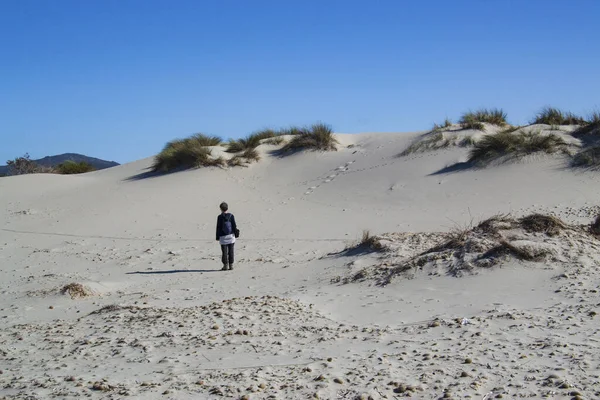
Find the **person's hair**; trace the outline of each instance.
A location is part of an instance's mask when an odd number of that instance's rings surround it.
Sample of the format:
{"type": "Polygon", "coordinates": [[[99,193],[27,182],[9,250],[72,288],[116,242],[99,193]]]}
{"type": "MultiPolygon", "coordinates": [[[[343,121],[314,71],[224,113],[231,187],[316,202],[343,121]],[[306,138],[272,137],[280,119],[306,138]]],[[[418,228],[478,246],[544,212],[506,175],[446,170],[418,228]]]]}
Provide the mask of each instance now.
{"type": "Polygon", "coordinates": [[[219,207],[220,207],[221,211],[223,211],[224,212],[228,210],[228,204],[226,202],[222,202],[219,207]]]}

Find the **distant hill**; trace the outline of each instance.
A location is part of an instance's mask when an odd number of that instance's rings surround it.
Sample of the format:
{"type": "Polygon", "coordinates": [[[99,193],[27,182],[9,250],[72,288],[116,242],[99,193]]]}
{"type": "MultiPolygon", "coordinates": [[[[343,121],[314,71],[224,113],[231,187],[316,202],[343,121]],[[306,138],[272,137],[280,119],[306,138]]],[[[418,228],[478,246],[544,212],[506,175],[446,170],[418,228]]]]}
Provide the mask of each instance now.
{"type": "MultiPolygon", "coordinates": [[[[87,162],[99,170],[121,165],[118,163],[113,161],[109,161],[74,153],[66,153],[60,155],[48,156],[34,161],[41,166],[52,167],[56,166],[66,161],[83,162],[87,162]]],[[[8,174],[9,170],[5,164],[0,167],[0,176],[8,174]]]]}

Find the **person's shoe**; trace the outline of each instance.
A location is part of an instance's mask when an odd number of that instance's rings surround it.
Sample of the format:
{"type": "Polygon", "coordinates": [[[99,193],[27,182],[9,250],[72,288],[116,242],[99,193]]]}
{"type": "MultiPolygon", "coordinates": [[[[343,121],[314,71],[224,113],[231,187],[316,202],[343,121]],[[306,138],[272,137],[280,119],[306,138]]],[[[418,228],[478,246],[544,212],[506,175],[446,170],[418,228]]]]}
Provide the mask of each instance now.
{"type": "Polygon", "coordinates": [[[225,264],[221,270],[223,271],[227,271],[228,270],[228,266],[226,265],[225,264]]]}
{"type": "Polygon", "coordinates": [[[229,264],[229,268],[227,269],[232,270],[233,270],[233,264],[229,264]]]}

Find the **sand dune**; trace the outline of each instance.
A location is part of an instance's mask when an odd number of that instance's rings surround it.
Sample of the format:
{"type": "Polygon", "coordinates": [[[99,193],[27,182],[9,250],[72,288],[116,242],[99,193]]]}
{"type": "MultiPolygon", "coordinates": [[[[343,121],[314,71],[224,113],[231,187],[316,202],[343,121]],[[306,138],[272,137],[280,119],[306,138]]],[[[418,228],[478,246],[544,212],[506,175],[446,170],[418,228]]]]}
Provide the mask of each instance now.
{"type": "Polygon", "coordinates": [[[562,155],[537,155],[487,168],[448,169],[466,160],[468,150],[458,142],[476,131],[462,131],[459,138],[445,147],[398,156],[425,133],[338,135],[341,145],[337,152],[295,154],[282,159],[271,153],[273,146],[261,145],[262,160],[245,168],[206,168],[156,176],[147,173],[152,158],[79,176],[30,175],[0,179],[0,398],[167,398],[176,399],[401,398],[600,398],[600,361],[598,309],[600,305],[600,240],[588,232],[586,227],[600,211],[600,174],[569,169],[562,155]],[[214,230],[219,202],[228,201],[242,231],[235,271],[222,273],[214,230]],[[535,213],[558,217],[563,225],[557,232],[534,230],[514,221],[535,213]],[[373,232],[385,247],[384,251],[353,248],[365,228],[373,232]],[[505,213],[513,222],[484,231],[477,228],[480,221],[505,213]],[[463,232],[460,243],[447,246],[458,230],[463,232]]]}

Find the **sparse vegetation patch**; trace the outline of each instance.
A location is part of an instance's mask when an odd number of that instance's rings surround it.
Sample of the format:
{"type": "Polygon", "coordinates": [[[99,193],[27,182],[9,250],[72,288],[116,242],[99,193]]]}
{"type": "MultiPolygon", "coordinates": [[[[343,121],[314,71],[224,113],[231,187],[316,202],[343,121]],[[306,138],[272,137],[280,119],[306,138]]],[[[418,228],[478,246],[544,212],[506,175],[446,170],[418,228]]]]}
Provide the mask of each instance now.
{"type": "Polygon", "coordinates": [[[434,123],[433,127],[431,131],[433,133],[441,132],[448,129],[452,127],[452,121],[448,118],[446,118],[444,122],[441,124],[434,123]]]}

